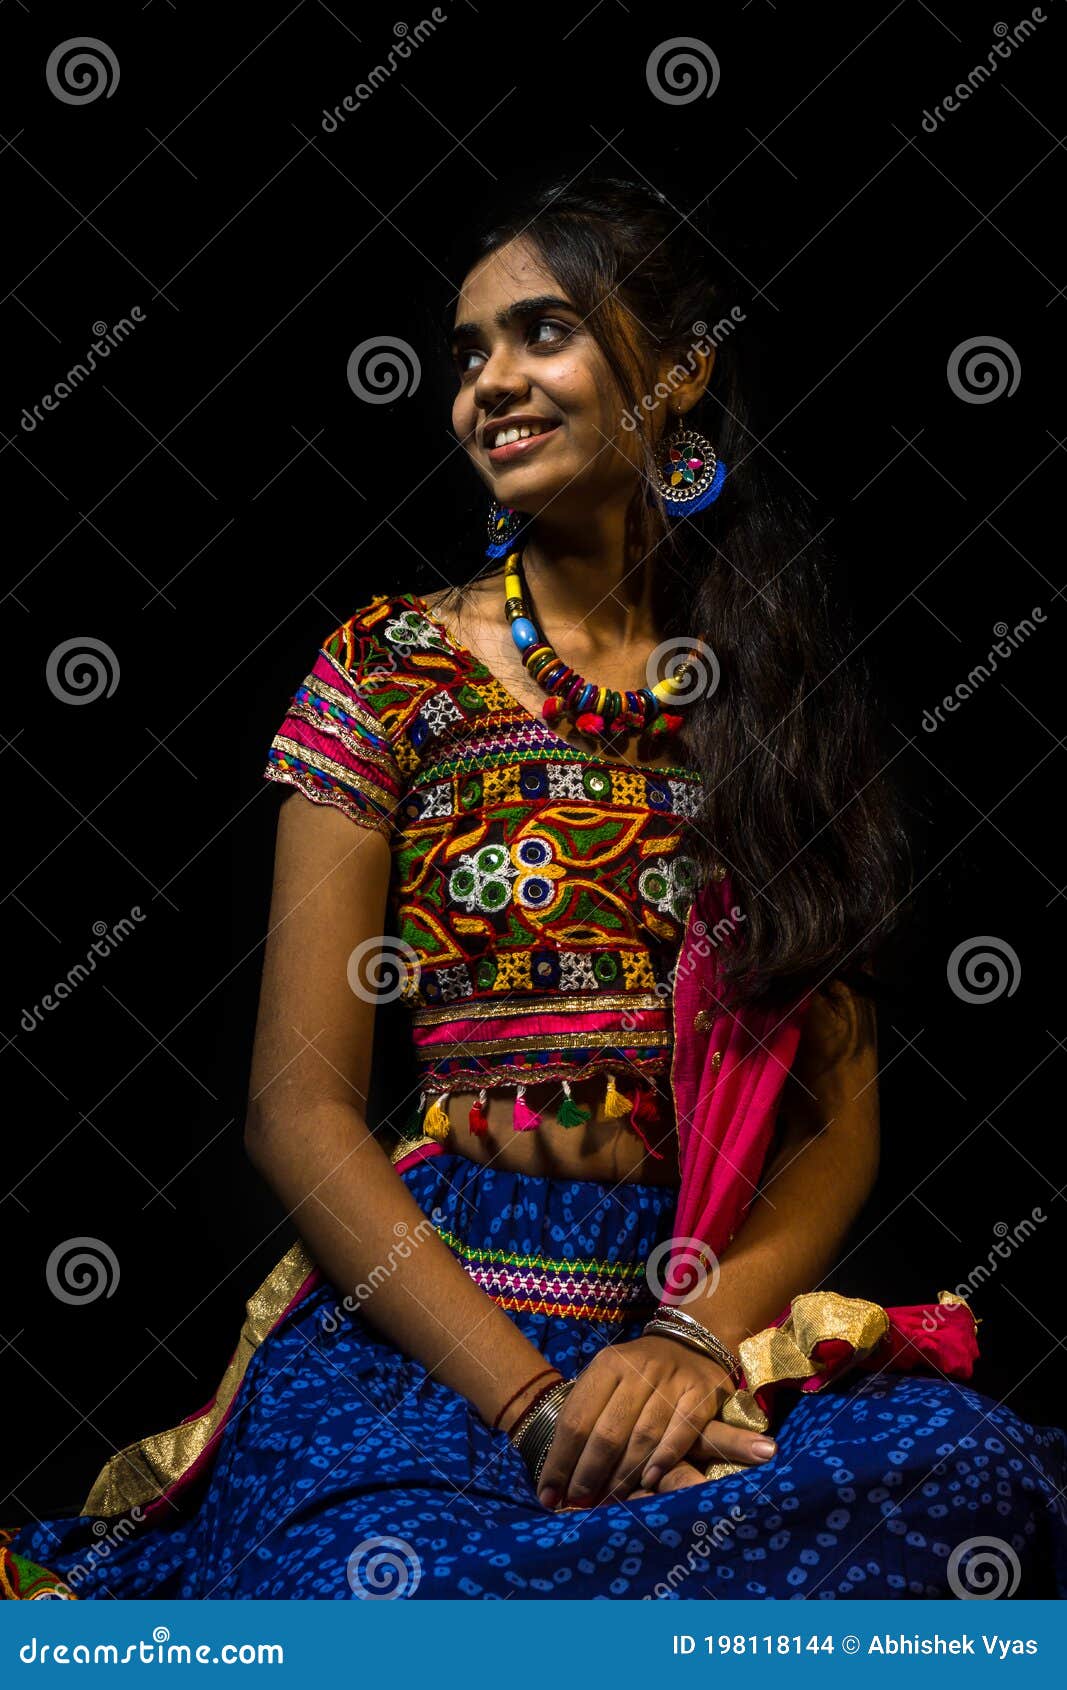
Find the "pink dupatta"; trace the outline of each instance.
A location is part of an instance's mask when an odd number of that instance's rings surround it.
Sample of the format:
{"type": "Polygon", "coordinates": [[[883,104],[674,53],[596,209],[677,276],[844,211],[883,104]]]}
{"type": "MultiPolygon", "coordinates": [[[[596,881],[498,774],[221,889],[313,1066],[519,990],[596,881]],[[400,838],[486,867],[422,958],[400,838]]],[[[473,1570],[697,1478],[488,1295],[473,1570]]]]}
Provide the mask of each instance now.
{"type": "MultiPolygon", "coordinates": [[[[676,967],[673,996],[674,1040],[670,1077],[677,1120],[681,1181],[672,1250],[664,1278],[665,1300],[681,1302],[692,1292],[702,1253],[719,1257],[727,1248],[754,1199],[772,1139],[784,1084],[795,1059],[813,994],[809,991],[781,1007],[746,1006],[731,1012],[722,1001],[719,955],[743,916],[734,902],[728,875],[702,888],[690,907],[676,967]]],[[[769,1327],[740,1346],[746,1386],[732,1402],[740,1423],[767,1425],[766,1413],[778,1387],[818,1390],[850,1367],[906,1372],[922,1367],[949,1377],[970,1378],[977,1355],[976,1323],[964,1298],[942,1291],[937,1303],[889,1308],[816,1290],[798,1296],[769,1327]]]]}

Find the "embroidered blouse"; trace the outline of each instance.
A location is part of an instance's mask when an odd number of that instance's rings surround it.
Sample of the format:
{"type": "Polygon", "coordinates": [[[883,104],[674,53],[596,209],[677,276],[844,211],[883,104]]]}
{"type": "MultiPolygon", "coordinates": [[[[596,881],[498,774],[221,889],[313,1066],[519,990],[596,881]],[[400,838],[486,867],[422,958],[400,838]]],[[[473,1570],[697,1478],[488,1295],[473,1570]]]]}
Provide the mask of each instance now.
{"type": "Polygon", "coordinates": [[[572,1126],[590,1114],[570,1097],[569,1081],[604,1072],[608,1114],[655,1118],[655,1076],[670,1072],[672,971],[696,885],[698,863],[686,850],[688,826],[698,807],[700,772],[681,765],[635,766],[613,762],[560,736],[513,697],[474,654],[461,647],[419,596],[380,594],[327,636],[272,741],[264,774],[386,836],[392,853],[390,900],[397,926],[396,955],[408,1008],[423,1104],[431,1099],[421,1131],[439,1139],[448,1134],[447,1093],[479,1092],[469,1123],[477,1133],[487,1088],[516,1087],[515,1126],[521,1130],[538,1124],[524,1100],[525,1086],[552,1078],[563,1085],[559,1121],[572,1126]]]}

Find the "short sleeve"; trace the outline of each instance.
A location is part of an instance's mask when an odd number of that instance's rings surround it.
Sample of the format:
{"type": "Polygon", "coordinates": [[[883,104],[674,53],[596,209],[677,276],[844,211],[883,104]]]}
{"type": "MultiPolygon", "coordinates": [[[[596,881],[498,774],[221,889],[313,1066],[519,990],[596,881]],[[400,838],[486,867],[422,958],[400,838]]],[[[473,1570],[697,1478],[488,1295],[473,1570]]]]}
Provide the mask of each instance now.
{"type": "Polygon", "coordinates": [[[313,801],[340,809],[354,822],[391,838],[394,830],[394,811],[403,794],[403,781],[390,736],[361,680],[358,664],[351,668],[344,658],[353,648],[337,629],[322,645],[311,669],[291,699],[284,718],[270,746],[262,777],[291,785],[313,801]]]}

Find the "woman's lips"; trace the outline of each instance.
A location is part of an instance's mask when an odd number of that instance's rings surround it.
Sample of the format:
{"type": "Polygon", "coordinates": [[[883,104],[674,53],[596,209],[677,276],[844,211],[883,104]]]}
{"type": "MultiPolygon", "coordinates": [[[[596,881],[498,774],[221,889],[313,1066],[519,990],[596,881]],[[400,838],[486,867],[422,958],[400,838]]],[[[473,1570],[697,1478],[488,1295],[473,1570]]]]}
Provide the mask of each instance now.
{"type": "Polygon", "coordinates": [[[524,456],[550,438],[558,430],[559,424],[554,424],[544,428],[538,433],[501,446],[487,449],[486,454],[492,464],[506,464],[524,456]]]}

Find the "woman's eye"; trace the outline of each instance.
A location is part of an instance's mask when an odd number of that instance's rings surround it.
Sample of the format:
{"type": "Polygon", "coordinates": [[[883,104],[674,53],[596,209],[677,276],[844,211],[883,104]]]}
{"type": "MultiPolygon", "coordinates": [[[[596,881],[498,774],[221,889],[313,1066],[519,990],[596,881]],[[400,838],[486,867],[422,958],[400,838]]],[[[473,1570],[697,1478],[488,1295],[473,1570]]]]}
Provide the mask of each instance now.
{"type": "Polygon", "coordinates": [[[570,326],[557,320],[547,319],[540,319],[531,327],[530,336],[534,344],[545,345],[553,345],[561,343],[572,332],[570,326]],[[544,336],[540,331],[548,331],[544,336]]]}
{"type": "MultiPolygon", "coordinates": [[[[527,343],[536,347],[554,348],[562,345],[574,331],[573,326],[559,320],[543,318],[533,322],[527,331],[527,343]]],[[[473,347],[456,349],[453,355],[454,366],[460,379],[465,379],[477,373],[487,356],[485,352],[473,347]]]]}
{"type": "Polygon", "coordinates": [[[470,361],[481,358],[482,354],[473,349],[464,349],[455,351],[454,358],[455,369],[461,378],[474,372],[477,366],[470,361]]]}

